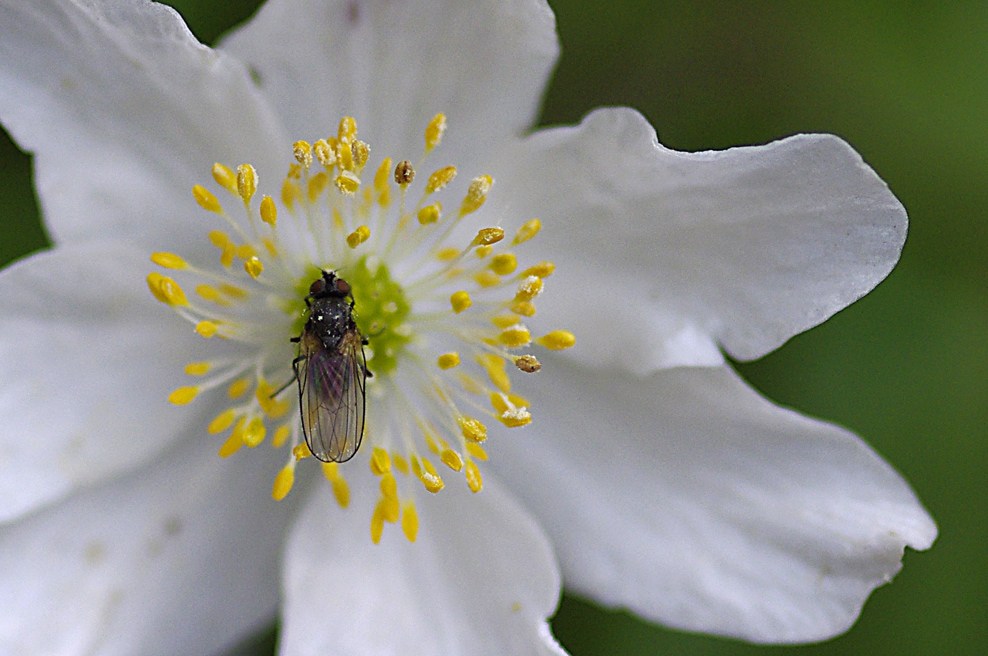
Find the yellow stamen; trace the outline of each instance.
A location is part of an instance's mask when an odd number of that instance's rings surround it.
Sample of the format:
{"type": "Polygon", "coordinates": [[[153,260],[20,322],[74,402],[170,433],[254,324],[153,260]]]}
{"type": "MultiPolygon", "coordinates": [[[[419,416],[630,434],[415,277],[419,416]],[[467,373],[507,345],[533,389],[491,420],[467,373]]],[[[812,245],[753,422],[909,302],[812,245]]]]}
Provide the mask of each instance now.
{"type": "Polygon", "coordinates": [[[149,289],[152,293],[160,302],[173,306],[187,306],[188,302],[183,290],[174,280],[170,278],[157,273],[152,273],[147,276],[147,282],[149,289]]]}
{"type": "Polygon", "coordinates": [[[322,165],[328,169],[334,166],[336,162],[336,157],[335,148],[329,144],[326,140],[320,139],[313,144],[313,151],[316,158],[322,165]]]}
{"type": "Polygon", "coordinates": [[[479,444],[468,442],[466,445],[466,451],[473,457],[479,460],[484,461],[488,461],[488,456],[485,450],[479,444]]]}
{"type": "Polygon", "coordinates": [[[235,453],[243,446],[242,435],[242,430],[243,418],[241,418],[234,430],[218,451],[218,455],[222,458],[226,458],[229,457],[235,453]]]}
{"type": "Polygon", "coordinates": [[[520,302],[531,301],[542,292],[544,285],[542,279],[535,276],[529,276],[519,284],[515,298],[515,302],[520,302]]]}
{"type": "Polygon", "coordinates": [[[288,426],[283,425],[276,430],[272,440],[272,447],[278,448],[282,446],[290,435],[291,431],[288,426]]]}
{"type": "Polygon", "coordinates": [[[425,135],[426,153],[431,152],[441,141],[447,126],[446,116],[441,113],[435,115],[428,125],[425,131],[425,135]]]}
{"type": "Polygon", "coordinates": [[[502,276],[511,274],[517,269],[517,259],[515,255],[511,253],[501,253],[493,257],[488,267],[495,273],[502,276]]]}
{"type": "Polygon", "coordinates": [[[442,208],[441,204],[437,202],[426,206],[419,210],[417,214],[417,218],[420,224],[424,225],[437,223],[441,217],[442,208]]]}
{"type": "Polygon", "coordinates": [[[502,278],[492,271],[481,271],[473,276],[474,281],[482,288],[487,288],[494,287],[500,284],[502,278]]]}
{"type": "Polygon", "coordinates": [[[457,422],[461,429],[463,437],[468,441],[478,443],[485,441],[487,437],[487,430],[485,425],[479,421],[470,417],[463,415],[457,416],[457,422]]]}
{"type": "Polygon", "coordinates": [[[403,532],[409,542],[415,543],[418,529],[418,519],[416,510],[413,500],[408,500],[404,505],[402,512],[402,519],[401,523],[403,532]]]}
{"type": "Polygon", "coordinates": [[[504,236],[504,230],[498,227],[492,227],[479,230],[477,235],[474,239],[472,245],[490,245],[498,242],[502,240],[504,236]]]}
{"type": "Polygon", "coordinates": [[[354,118],[349,116],[343,116],[339,124],[337,138],[341,142],[345,140],[349,142],[355,138],[357,133],[357,126],[354,118]]]}
{"type": "Polygon", "coordinates": [[[478,362],[485,370],[492,383],[503,392],[509,392],[511,387],[510,379],[506,371],[506,363],[505,359],[488,353],[478,357],[478,362]]]}
{"type": "Polygon", "coordinates": [[[451,352],[440,355],[437,363],[440,369],[447,370],[455,367],[460,364],[460,359],[458,353],[454,352],[451,352]]]}
{"type": "Polygon", "coordinates": [[[223,214],[223,209],[219,201],[210,191],[199,185],[194,185],[192,190],[194,198],[199,206],[208,211],[218,214],[223,214]]]}
{"type": "Polygon", "coordinates": [[[452,181],[455,176],[457,171],[454,166],[447,166],[432,173],[430,176],[425,188],[425,194],[429,195],[443,188],[452,181]]]}
{"type": "Polygon", "coordinates": [[[285,498],[291,490],[294,483],[294,464],[287,465],[276,475],[273,486],[272,493],[274,500],[279,501],[285,498]]]}
{"type": "Polygon", "coordinates": [[[190,363],[185,366],[184,371],[186,375],[197,376],[205,375],[211,369],[211,365],[207,362],[200,362],[196,363],[190,363]]]}
{"type": "Polygon", "coordinates": [[[457,291],[451,295],[450,300],[453,311],[458,314],[461,313],[470,307],[472,303],[470,296],[467,291],[457,291]]]}
{"type": "Polygon", "coordinates": [[[233,424],[236,418],[236,412],[232,409],[228,409],[215,417],[208,426],[207,431],[210,434],[217,434],[223,432],[233,424]]]}
{"type": "Polygon", "coordinates": [[[329,176],[324,172],[319,172],[309,178],[307,185],[307,194],[310,202],[315,202],[328,186],[329,182],[329,176]]]}
{"type": "Polygon", "coordinates": [[[435,255],[436,259],[440,261],[451,261],[457,258],[460,253],[460,249],[452,246],[444,247],[438,250],[435,255]]]}
{"type": "Polygon", "coordinates": [[[277,217],[277,208],[271,196],[265,195],[262,199],[260,206],[260,214],[262,221],[273,227],[276,225],[277,217]]]}
{"type": "Polygon", "coordinates": [[[179,256],[171,253],[163,252],[157,252],[152,254],[151,261],[165,268],[178,270],[187,268],[186,262],[179,256]]]}
{"type": "Polygon", "coordinates": [[[296,161],[307,170],[311,165],[313,160],[312,146],[307,141],[301,140],[293,143],[293,155],[296,161]]]}
{"type": "Polygon", "coordinates": [[[355,248],[362,243],[366,242],[370,236],[370,230],[365,224],[359,227],[347,237],[347,242],[350,248],[355,248]]]}
{"type": "Polygon", "coordinates": [[[196,398],[199,392],[199,388],[194,386],[184,386],[178,388],[169,395],[168,400],[175,405],[186,405],[196,398]]]}
{"type": "Polygon", "coordinates": [[[354,195],[358,189],[361,181],[351,172],[345,169],[335,180],[335,184],[340,193],[350,196],[354,195]]]}
{"type": "Polygon", "coordinates": [[[256,191],[258,177],[254,167],[248,164],[243,164],[237,167],[237,192],[246,205],[248,204],[256,191]]]}
{"type": "Polygon", "coordinates": [[[455,471],[460,471],[464,465],[461,456],[456,452],[449,448],[445,448],[440,454],[440,458],[443,463],[451,469],[455,471]]]}
{"type": "Polygon", "coordinates": [[[471,461],[466,463],[465,476],[470,490],[475,493],[480,491],[482,488],[482,478],[478,467],[471,461]]]}
{"type": "Polygon", "coordinates": [[[484,175],[473,179],[469,185],[467,193],[462,202],[460,209],[460,215],[464,216],[474,212],[483,205],[493,183],[492,177],[488,175],[484,175]]]}
{"type": "Polygon", "coordinates": [[[518,230],[511,244],[519,244],[527,241],[535,237],[539,232],[541,228],[541,220],[537,219],[532,219],[521,226],[518,230]]]}
{"type": "Polygon", "coordinates": [[[257,279],[263,271],[263,263],[255,256],[253,256],[244,261],[244,269],[252,278],[257,279]]]}
{"type": "Polygon", "coordinates": [[[575,342],[575,335],[571,332],[563,330],[555,330],[535,340],[539,344],[550,350],[562,350],[574,346],[575,342]]]}
{"type": "Polygon", "coordinates": [[[237,176],[231,169],[220,163],[215,163],[212,168],[211,172],[214,179],[218,184],[226,189],[232,194],[236,195],[238,193],[237,176]]]}
{"type": "Polygon", "coordinates": [[[527,328],[520,324],[518,324],[502,331],[498,336],[498,341],[502,344],[510,348],[517,348],[525,346],[531,343],[531,335],[527,328]]]}
{"type": "Polygon", "coordinates": [[[208,320],[204,320],[197,323],[195,330],[196,333],[207,339],[212,337],[218,332],[218,325],[214,322],[208,320]]]}
{"type": "Polygon", "coordinates": [[[513,304],[510,309],[514,313],[523,316],[530,317],[536,314],[535,306],[529,301],[524,301],[513,304]]]}
{"type": "Polygon", "coordinates": [[[541,278],[548,278],[555,270],[555,266],[553,262],[549,261],[543,261],[525,270],[521,275],[526,277],[531,276],[535,276],[541,278]]]}
{"type": "Polygon", "coordinates": [[[255,447],[262,443],[266,435],[266,430],[263,421],[260,417],[255,417],[246,425],[242,439],[245,445],[251,448],[255,447]]]}
{"type": "Polygon", "coordinates": [[[249,380],[244,377],[233,382],[228,389],[228,396],[232,399],[242,396],[247,390],[250,384],[249,380]]]}
{"type": "Polygon", "coordinates": [[[371,472],[378,476],[381,476],[390,471],[391,463],[389,455],[387,451],[380,447],[374,447],[370,461],[371,472]]]}

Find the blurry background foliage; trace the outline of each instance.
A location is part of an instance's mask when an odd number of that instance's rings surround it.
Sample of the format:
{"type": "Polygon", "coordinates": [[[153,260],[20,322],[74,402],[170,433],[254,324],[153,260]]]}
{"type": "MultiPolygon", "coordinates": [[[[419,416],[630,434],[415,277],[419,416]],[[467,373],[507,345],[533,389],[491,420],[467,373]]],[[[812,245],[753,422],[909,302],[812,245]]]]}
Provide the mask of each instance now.
{"type": "MultiPolygon", "coordinates": [[[[904,572],[870,599],[852,631],[827,643],[793,648],[760,647],[666,630],[566,594],[553,624],[557,637],[574,656],[598,654],[956,654],[988,653],[988,508],[986,430],[988,423],[988,11],[987,2],[906,2],[853,0],[807,3],[712,0],[672,3],[649,0],[554,0],[564,54],[547,93],[541,125],[577,123],[588,110],[603,105],[630,105],[650,119],[665,146],[690,151],[762,143],[799,132],[831,132],[846,138],[882,176],[909,210],[912,226],[900,265],[874,293],[759,362],[739,364],[739,370],[772,400],[855,429],[906,476],[940,525],[940,538],[929,553],[906,552],[904,572]]],[[[0,264],[45,246],[31,185],[30,160],[4,137],[2,145],[0,264]]],[[[258,1],[174,0],[195,34],[208,43],[253,12],[258,1]]],[[[271,636],[260,647],[270,652],[271,636]]]]}

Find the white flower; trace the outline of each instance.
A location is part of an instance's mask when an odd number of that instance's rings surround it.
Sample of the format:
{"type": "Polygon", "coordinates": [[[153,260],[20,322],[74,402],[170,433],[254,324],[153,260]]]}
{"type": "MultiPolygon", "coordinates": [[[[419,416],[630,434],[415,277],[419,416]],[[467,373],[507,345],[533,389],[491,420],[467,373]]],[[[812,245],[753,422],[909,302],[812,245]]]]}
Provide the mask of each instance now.
{"type": "Polygon", "coordinates": [[[904,546],[927,549],[937,530],[903,479],[850,432],[774,406],[746,386],[722,357],[757,358],[867,293],[895,264],[906,232],[906,213],[877,176],[836,137],[802,135],[762,147],[692,155],[665,150],[641,115],[626,109],[598,110],[579,126],[526,133],[557,52],[553,14],[540,0],[424,2],[273,0],[215,51],[198,44],[173,10],[143,0],[0,2],[0,117],[21,146],[35,154],[37,188],[54,247],[0,273],[0,650],[4,653],[212,653],[272,620],[281,603],[281,653],[561,654],[547,628],[563,579],[571,590],[669,625],[769,642],[816,641],[847,629],[869,593],[899,570],[904,546]],[[329,269],[351,284],[359,330],[368,339],[367,430],[353,460],[320,468],[305,456],[291,371],[308,287],[329,269]],[[550,348],[572,344],[571,329],[579,347],[555,356],[533,345],[545,366],[539,373],[505,375],[536,329],[550,348]],[[449,163],[464,173],[435,195],[447,208],[435,221],[422,196],[427,174],[449,163]],[[420,172],[405,192],[388,178],[405,158],[420,172]],[[480,412],[520,429],[493,431],[485,445],[480,412]],[[492,227],[503,227],[508,238],[486,250],[492,227]],[[527,306],[549,273],[534,317],[527,306]],[[379,271],[395,285],[367,286],[379,271]],[[450,265],[446,244],[467,253],[450,265]]]}

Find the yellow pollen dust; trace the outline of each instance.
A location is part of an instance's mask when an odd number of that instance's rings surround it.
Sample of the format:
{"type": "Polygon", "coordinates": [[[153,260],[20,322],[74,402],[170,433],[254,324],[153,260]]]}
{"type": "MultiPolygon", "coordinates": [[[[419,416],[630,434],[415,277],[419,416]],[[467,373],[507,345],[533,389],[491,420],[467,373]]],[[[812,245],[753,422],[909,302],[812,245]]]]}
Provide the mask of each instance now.
{"type": "MultiPolygon", "coordinates": [[[[370,518],[370,540],[381,542],[387,525],[399,526],[405,540],[416,542],[419,528],[417,502],[445,489],[444,477],[457,476],[474,494],[483,488],[480,464],[489,459],[481,444],[498,431],[521,428],[533,422],[533,410],[511,378],[541,370],[539,359],[516,349],[562,350],[575,346],[575,336],[566,330],[532,331],[520,322],[536,316],[536,303],[555,267],[552,262],[525,261],[511,249],[536,237],[543,226],[537,218],[510,225],[514,235],[498,225],[512,217],[477,223],[490,209],[494,179],[482,171],[463,171],[466,182],[452,163],[428,161],[442,144],[448,126],[445,114],[436,114],[424,128],[421,153],[396,153],[381,157],[360,137],[353,117],[341,118],[336,133],[286,145],[284,178],[274,184],[247,162],[233,168],[216,162],[210,170],[214,184],[192,186],[193,199],[219,226],[207,233],[212,255],[199,260],[164,251],[152,253],[151,262],[162,270],[146,276],[150,294],[188,321],[207,349],[223,342],[222,356],[199,356],[183,368],[194,384],[180,386],[167,396],[172,405],[219,402],[203,431],[217,437],[217,454],[223,458],[248,458],[252,449],[282,449],[284,466],[269,473],[272,499],[283,500],[294,487],[296,466],[312,467],[324,436],[311,432],[320,412],[357,412],[327,389],[321,407],[309,410],[303,427],[299,397],[306,404],[306,368],[316,357],[315,315],[321,311],[344,312],[348,303],[353,321],[346,334],[347,356],[355,359],[351,374],[360,378],[363,426],[355,462],[363,459],[377,481],[377,500],[370,518]],[[339,295],[326,297],[312,283],[336,274],[339,295]],[[227,211],[215,195],[219,188],[240,200],[227,211]]],[[[349,462],[318,462],[340,508],[350,506],[349,462]]]]}

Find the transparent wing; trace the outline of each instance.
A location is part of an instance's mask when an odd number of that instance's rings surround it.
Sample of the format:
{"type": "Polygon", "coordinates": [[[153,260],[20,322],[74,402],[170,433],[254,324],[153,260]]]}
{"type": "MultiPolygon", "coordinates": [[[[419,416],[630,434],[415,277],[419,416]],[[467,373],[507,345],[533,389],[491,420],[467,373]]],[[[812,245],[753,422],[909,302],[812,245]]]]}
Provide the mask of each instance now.
{"type": "Polygon", "coordinates": [[[324,462],[346,462],[356,453],[362,440],[365,415],[365,393],[366,371],[361,338],[357,332],[346,333],[336,351],[325,350],[317,337],[304,335],[300,345],[301,356],[295,365],[299,388],[302,428],[309,449],[316,458],[324,462]]]}

